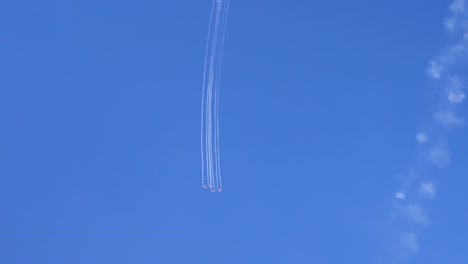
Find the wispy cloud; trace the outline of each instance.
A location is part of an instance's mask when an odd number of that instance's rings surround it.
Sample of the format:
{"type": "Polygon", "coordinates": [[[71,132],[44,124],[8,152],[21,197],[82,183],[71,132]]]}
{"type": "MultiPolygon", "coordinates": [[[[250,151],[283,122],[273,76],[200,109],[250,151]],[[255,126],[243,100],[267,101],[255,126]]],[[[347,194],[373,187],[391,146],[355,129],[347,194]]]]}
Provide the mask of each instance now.
{"type": "Polygon", "coordinates": [[[420,205],[416,204],[408,204],[410,205],[405,205],[400,208],[402,215],[410,222],[419,225],[425,225],[429,223],[429,218],[427,214],[423,208],[420,205]]]}
{"type": "Polygon", "coordinates": [[[419,193],[424,197],[428,198],[429,199],[434,199],[436,194],[436,192],[435,187],[433,183],[422,183],[419,189],[419,193]]]}
{"type": "Polygon", "coordinates": [[[405,198],[406,198],[404,193],[402,192],[396,192],[395,194],[395,198],[401,200],[405,200],[405,198]]]}
{"type": "Polygon", "coordinates": [[[411,232],[410,232],[403,234],[401,237],[401,243],[404,249],[411,255],[415,255],[419,250],[419,242],[417,237],[415,233],[411,232]]]}
{"type": "Polygon", "coordinates": [[[445,68],[439,61],[433,60],[429,62],[428,72],[431,77],[436,79],[440,79],[441,77],[442,72],[445,68]]]}
{"type": "Polygon", "coordinates": [[[447,145],[443,143],[440,143],[436,145],[429,151],[428,156],[429,161],[435,166],[440,168],[444,167],[449,164],[451,160],[449,151],[447,145]]]}
{"type": "Polygon", "coordinates": [[[406,223],[413,224],[419,226],[424,226],[428,224],[429,224],[429,218],[426,212],[422,206],[417,203],[401,204],[403,203],[395,203],[394,206],[395,212],[395,216],[400,219],[405,221],[406,223]]]}
{"type": "Polygon", "coordinates": [[[430,225],[430,219],[423,205],[426,199],[435,199],[437,192],[435,184],[425,175],[426,181],[424,181],[418,172],[422,170],[427,171],[431,166],[442,169],[451,163],[451,156],[446,140],[447,132],[454,127],[464,126],[464,117],[459,115],[456,108],[458,104],[462,104],[466,99],[465,87],[460,74],[456,74],[458,70],[457,64],[468,61],[468,11],[467,0],[453,0],[448,9],[448,15],[443,22],[445,29],[450,36],[451,43],[445,47],[428,62],[426,73],[441,90],[443,96],[439,98],[438,107],[433,113],[431,122],[438,125],[435,129],[428,131],[420,131],[415,136],[415,140],[420,144],[428,144],[428,149],[418,148],[426,161],[425,163],[418,163],[416,171],[406,175],[402,185],[394,195],[392,202],[392,211],[390,215],[397,221],[398,231],[395,238],[396,245],[392,263],[408,263],[410,257],[418,253],[419,249],[419,241],[417,235],[417,229],[430,225]],[[438,137],[441,141],[435,141],[438,137]],[[428,133],[432,139],[429,140],[428,133]]]}
{"type": "Polygon", "coordinates": [[[450,79],[446,89],[447,91],[448,96],[447,96],[450,103],[454,104],[458,104],[462,103],[465,99],[466,96],[463,90],[463,84],[460,80],[459,78],[454,77],[450,78],[450,79]]]}
{"type": "Polygon", "coordinates": [[[454,0],[449,7],[449,9],[452,13],[457,14],[465,12],[465,0],[454,0]]]}
{"type": "Polygon", "coordinates": [[[464,123],[464,118],[459,116],[456,116],[452,111],[448,110],[442,110],[440,111],[435,113],[434,116],[434,117],[436,120],[437,121],[445,126],[462,126],[464,123]]]}
{"type": "Polygon", "coordinates": [[[467,24],[468,18],[466,12],[465,0],[454,0],[450,6],[449,5],[450,16],[444,20],[444,26],[447,31],[452,33],[461,29],[463,33],[461,40],[443,50],[438,56],[429,62],[429,65],[427,70],[430,76],[435,79],[440,79],[442,76],[444,71],[446,71],[448,67],[455,63],[467,53],[468,23],[467,24]]]}
{"type": "Polygon", "coordinates": [[[457,104],[462,103],[465,99],[466,96],[464,92],[458,91],[450,91],[448,94],[448,100],[452,103],[457,104]]]}
{"type": "Polygon", "coordinates": [[[379,263],[405,264],[409,263],[409,258],[415,255],[419,252],[419,241],[417,236],[415,232],[411,231],[403,231],[396,235],[395,239],[393,243],[396,243],[391,247],[392,255],[388,257],[385,257],[386,260],[377,263],[379,263]]]}
{"type": "Polygon", "coordinates": [[[427,70],[430,76],[435,79],[440,79],[442,76],[442,74],[448,67],[457,62],[465,53],[466,55],[467,47],[466,41],[463,41],[447,48],[440,54],[435,58],[429,62],[429,65],[427,70]]]}
{"type": "Polygon", "coordinates": [[[451,17],[446,19],[445,18],[444,25],[447,31],[453,31],[455,29],[455,25],[456,21],[455,18],[451,17]]]}
{"type": "Polygon", "coordinates": [[[460,16],[465,13],[465,1],[463,0],[454,0],[450,6],[449,5],[449,10],[451,14],[452,15],[444,20],[444,25],[446,29],[446,30],[450,32],[455,30],[460,22],[460,16]]]}
{"type": "Polygon", "coordinates": [[[421,144],[427,142],[428,140],[428,136],[424,133],[418,133],[417,132],[416,137],[417,142],[421,144]]]}
{"type": "Polygon", "coordinates": [[[448,31],[453,31],[455,28],[455,18],[451,17],[447,18],[446,18],[444,22],[445,29],[448,31]]]}

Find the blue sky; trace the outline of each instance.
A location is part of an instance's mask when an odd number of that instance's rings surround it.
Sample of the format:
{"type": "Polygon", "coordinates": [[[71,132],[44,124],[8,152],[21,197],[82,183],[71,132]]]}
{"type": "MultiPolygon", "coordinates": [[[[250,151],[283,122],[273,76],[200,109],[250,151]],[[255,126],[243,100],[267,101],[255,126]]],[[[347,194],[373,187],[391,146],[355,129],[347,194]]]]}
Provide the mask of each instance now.
{"type": "Polygon", "coordinates": [[[466,19],[463,9],[449,8],[451,1],[295,1],[231,1],[224,50],[220,105],[220,137],[224,192],[213,194],[202,190],[200,182],[200,108],[204,55],[212,1],[36,1],[4,1],[0,5],[0,116],[2,120],[0,146],[0,263],[400,263],[465,263],[468,259],[467,205],[468,163],[466,128],[446,121],[462,119],[467,105],[446,100],[448,92],[461,92],[467,79],[462,62],[467,48],[460,25],[466,19]]]}

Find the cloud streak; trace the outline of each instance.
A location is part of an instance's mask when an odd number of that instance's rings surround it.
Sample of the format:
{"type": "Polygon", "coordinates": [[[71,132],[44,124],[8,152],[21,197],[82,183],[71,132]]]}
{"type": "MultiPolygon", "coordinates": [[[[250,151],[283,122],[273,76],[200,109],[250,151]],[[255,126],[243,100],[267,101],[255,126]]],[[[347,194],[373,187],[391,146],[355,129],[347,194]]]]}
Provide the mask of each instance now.
{"type": "Polygon", "coordinates": [[[416,139],[418,143],[422,144],[428,141],[428,136],[424,133],[417,133],[416,135],[416,139]]]}
{"type": "Polygon", "coordinates": [[[456,15],[461,13],[465,12],[465,0],[454,0],[449,7],[449,9],[452,13],[456,15]]]}
{"type": "Polygon", "coordinates": [[[434,184],[429,182],[428,183],[424,182],[420,185],[418,192],[424,197],[430,199],[434,199],[436,194],[436,192],[434,184]]]}
{"type": "Polygon", "coordinates": [[[434,119],[435,117],[436,121],[447,127],[459,127],[463,125],[464,123],[464,118],[460,116],[456,116],[452,111],[448,110],[442,110],[438,112],[437,111],[434,115],[434,119]]]}
{"type": "Polygon", "coordinates": [[[428,224],[429,224],[429,218],[425,210],[419,204],[413,203],[414,204],[399,205],[397,206],[397,210],[404,219],[410,223],[419,226],[424,226],[428,224]]]}
{"type": "Polygon", "coordinates": [[[428,71],[429,75],[434,79],[441,79],[445,71],[454,64],[458,62],[461,57],[467,53],[467,41],[463,39],[463,41],[449,47],[443,52],[435,58],[429,62],[428,71]]]}
{"type": "Polygon", "coordinates": [[[466,97],[464,93],[460,91],[450,91],[448,95],[448,99],[451,103],[456,104],[462,103],[465,99],[465,97],[466,97]]]}
{"type": "Polygon", "coordinates": [[[419,242],[417,237],[415,233],[411,232],[410,232],[403,234],[401,237],[401,241],[402,245],[404,248],[409,254],[410,255],[414,255],[418,253],[419,249],[419,242]]]}
{"type": "Polygon", "coordinates": [[[435,167],[442,168],[450,164],[451,160],[451,159],[447,144],[440,143],[436,145],[429,151],[428,158],[429,160],[435,167]]]}
{"type": "Polygon", "coordinates": [[[465,13],[466,10],[465,5],[465,0],[455,0],[450,4],[449,9],[450,14],[451,12],[451,16],[445,19],[444,22],[445,29],[450,32],[451,32],[457,29],[460,25],[460,20],[464,19],[460,17],[465,13]]]}
{"type": "Polygon", "coordinates": [[[426,209],[424,201],[436,199],[437,189],[431,178],[426,174],[422,180],[419,170],[423,170],[430,175],[430,170],[436,169],[443,169],[451,164],[451,154],[446,140],[447,134],[451,129],[462,127],[465,122],[464,117],[456,113],[456,107],[466,100],[465,88],[462,79],[456,72],[459,63],[468,61],[468,12],[465,0],[454,0],[448,7],[448,15],[443,21],[444,27],[454,41],[442,49],[440,53],[430,60],[426,69],[426,75],[441,89],[442,95],[437,107],[428,118],[439,126],[431,126],[434,130],[418,132],[415,136],[416,142],[427,147],[417,148],[422,152],[418,156],[423,158],[426,162],[420,163],[419,161],[414,164],[417,169],[410,169],[411,173],[407,174],[403,184],[394,195],[392,202],[392,219],[396,220],[398,246],[394,256],[397,261],[391,263],[406,263],[409,257],[417,254],[421,250],[417,232],[422,227],[427,227],[430,223],[430,219],[426,209]],[[428,134],[432,136],[430,143],[428,134]]]}
{"type": "Polygon", "coordinates": [[[460,80],[460,79],[455,77],[450,79],[447,89],[447,98],[451,104],[460,104],[465,100],[466,96],[463,90],[463,84],[460,80]]]}
{"type": "Polygon", "coordinates": [[[399,192],[395,193],[395,198],[399,200],[405,200],[406,198],[405,194],[402,192],[399,192]]]}
{"type": "Polygon", "coordinates": [[[454,33],[460,30],[463,32],[461,40],[443,50],[440,54],[430,61],[427,70],[428,74],[434,79],[441,79],[449,67],[458,62],[461,58],[466,57],[468,49],[468,27],[465,0],[454,0],[449,7],[450,16],[444,20],[444,26],[448,33],[454,33]]]}

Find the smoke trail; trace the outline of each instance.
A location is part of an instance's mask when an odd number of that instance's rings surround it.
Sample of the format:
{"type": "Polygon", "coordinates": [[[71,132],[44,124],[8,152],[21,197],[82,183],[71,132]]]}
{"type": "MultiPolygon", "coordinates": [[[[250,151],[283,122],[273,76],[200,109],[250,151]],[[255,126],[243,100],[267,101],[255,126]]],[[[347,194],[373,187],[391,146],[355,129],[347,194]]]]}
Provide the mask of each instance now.
{"type": "Polygon", "coordinates": [[[221,71],[222,57],[229,5],[230,0],[214,0],[210,17],[205,57],[205,61],[203,83],[201,113],[201,151],[202,173],[202,185],[205,189],[209,188],[211,192],[222,191],[222,186],[220,162],[219,131],[219,92],[221,71]]]}
{"type": "Polygon", "coordinates": [[[393,252],[393,263],[405,263],[422,248],[418,233],[423,227],[427,227],[430,223],[429,215],[424,207],[425,201],[435,199],[437,187],[430,176],[422,173],[437,169],[441,170],[447,167],[451,161],[450,149],[447,139],[451,130],[464,125],[464,117],[456,113],[456,106],[462,104],[466,97],[462,78],[456,71],[457,65],[468,60],[468,18],[464,0],[453,0],[448,9],[449,15],[444,21],[444,25],[451,38],[455,39],[454,43],[446,47],[430,61],[426,70],[429,76],[443,93],[438,104],[441,108],[435,109],[431,117],[437,131],[421,131],[416,134],[417,143],[429,146],[421,153],[425,160],[417,169],[411,169],[405,178],[404,183],[394,195],[392,203],[392,214],[397,232],[395,237],[397,252],[393,252]]]}

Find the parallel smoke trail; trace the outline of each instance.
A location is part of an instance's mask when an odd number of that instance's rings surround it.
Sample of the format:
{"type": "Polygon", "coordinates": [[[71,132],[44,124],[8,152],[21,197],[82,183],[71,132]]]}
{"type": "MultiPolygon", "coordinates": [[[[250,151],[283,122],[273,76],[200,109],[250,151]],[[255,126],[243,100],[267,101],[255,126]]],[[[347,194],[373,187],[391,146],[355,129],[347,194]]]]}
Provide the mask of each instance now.
{"type": "Polygon", "coordinates": [[[227,20],[228,9],[230,0],[214,0],[210,18],[207,41],[207,47],[205,55],[205,61],[203,83],[201,113],[201,151],[202,173],[202,185],[205,189],[208,188],[213,192],[217,191],[222,192],[222,186],[220,162],[219,131],[219,92],[222,57],[227,20]]]}

